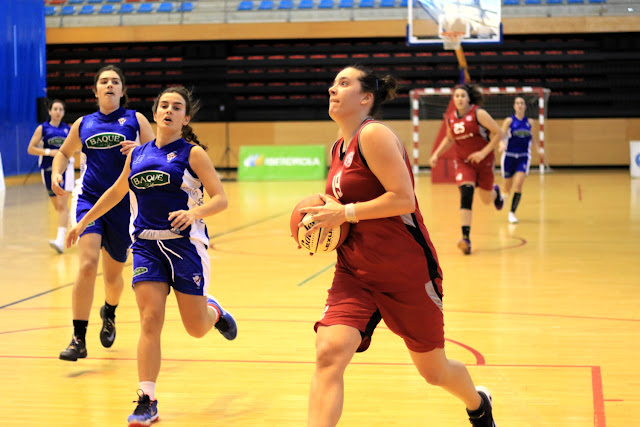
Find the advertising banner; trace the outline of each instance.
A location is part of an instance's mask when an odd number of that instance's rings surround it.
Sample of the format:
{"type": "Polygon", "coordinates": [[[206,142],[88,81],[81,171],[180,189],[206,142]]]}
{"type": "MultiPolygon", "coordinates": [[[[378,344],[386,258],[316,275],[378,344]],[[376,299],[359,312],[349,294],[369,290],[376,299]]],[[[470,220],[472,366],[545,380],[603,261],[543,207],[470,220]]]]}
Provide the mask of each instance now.
{"type": "Polygon", "coordinates": [[[327,172],[325,146],[319,145],[273,146],[241,146],[239,151],[238,180],[313,180],[326,178],[327,172]]]}

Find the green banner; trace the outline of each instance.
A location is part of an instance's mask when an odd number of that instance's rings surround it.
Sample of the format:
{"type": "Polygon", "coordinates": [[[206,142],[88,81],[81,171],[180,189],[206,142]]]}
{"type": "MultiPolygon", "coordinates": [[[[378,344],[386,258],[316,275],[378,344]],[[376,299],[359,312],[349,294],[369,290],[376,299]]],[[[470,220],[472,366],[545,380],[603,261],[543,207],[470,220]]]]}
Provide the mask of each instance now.
{"type": "Polygon", "coordinates": [[[238,180],[310,180],[326,178],[327,172],[325,148],[323,145],[299,145],[297,146],[241,146],[239,151],[238,180]]]}

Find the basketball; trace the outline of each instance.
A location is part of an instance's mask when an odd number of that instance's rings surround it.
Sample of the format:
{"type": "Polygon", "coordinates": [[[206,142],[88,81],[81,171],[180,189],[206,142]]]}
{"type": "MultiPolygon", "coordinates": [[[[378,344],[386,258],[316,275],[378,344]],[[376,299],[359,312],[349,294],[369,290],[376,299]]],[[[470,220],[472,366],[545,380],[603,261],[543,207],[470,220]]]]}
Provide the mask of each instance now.
{"type": "MultiPolygon", "coordinates": [[[[290,220],[290,226],[291,234],[295,241],[302,247],[306,249],[311,253],[325,253],[333,251],[343,243],[349,233],[350,223],[346,222],[337,227],[331,229],[325,241],[321,245],[319,241],[323,229],[320,228],[308,236],[304,235],[306,231],[314,225],[311,215],[298,212],[298,209],[305,207],[323,206],[325,204],[317,194],[313,194],[302,199],[293,209],[290,220]],[[298,227],[299,222],[304,221],[304,227],[298,227]]],[[[326,196],[332,198],[335,202],[341,203],[332,196],[326,196]]]]}

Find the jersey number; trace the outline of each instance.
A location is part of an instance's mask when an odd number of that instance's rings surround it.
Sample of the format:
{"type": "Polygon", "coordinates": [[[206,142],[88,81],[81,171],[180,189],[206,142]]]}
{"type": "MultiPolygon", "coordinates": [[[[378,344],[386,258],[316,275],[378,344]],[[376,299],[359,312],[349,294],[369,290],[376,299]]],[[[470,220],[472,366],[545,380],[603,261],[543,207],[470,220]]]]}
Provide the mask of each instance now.
{"type": "Polygon", "coordinates": [[[340,185],[341,172],[340,172],[335,175],[334,176],[332,180],[332,191],[334,196],[338,199],[340,199],[343,194],[340,185]]]}
{"type": "Polygon", "coordinates": [[[453,132],[458,135],[461,134],[465,133],[465,126],[464,122],[458,122],[453,124],[453,132]]]}

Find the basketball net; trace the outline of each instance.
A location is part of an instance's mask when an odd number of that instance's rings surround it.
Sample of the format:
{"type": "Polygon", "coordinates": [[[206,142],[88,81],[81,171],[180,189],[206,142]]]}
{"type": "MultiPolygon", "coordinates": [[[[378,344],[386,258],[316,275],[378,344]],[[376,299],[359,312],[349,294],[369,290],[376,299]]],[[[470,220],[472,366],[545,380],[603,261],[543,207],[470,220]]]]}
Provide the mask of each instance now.
{"type": "Polygon", "coordinates": [[[465,32],[453,31],[442,31],[441,36],[443,43],[444,50],[456,50],[461,47],[461,43],[464,38],[466,34],[465,32]]]}

